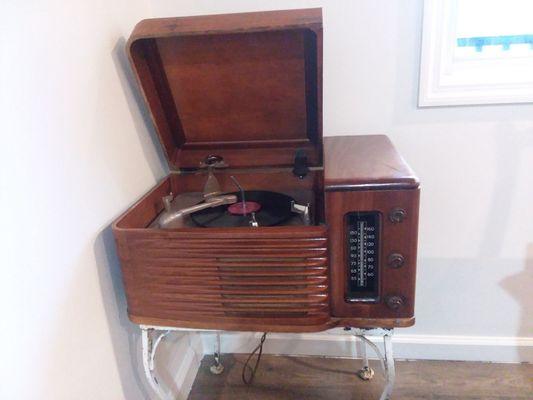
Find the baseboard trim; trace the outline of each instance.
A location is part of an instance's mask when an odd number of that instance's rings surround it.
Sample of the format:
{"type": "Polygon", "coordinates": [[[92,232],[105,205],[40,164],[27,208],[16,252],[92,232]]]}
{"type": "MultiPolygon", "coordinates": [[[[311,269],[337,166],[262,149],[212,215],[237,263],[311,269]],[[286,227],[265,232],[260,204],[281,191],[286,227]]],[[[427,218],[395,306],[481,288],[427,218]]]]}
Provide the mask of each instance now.
{"type": "MultiPolygon", "coordinates": [[[[418,335],[406,335],[398,334],[393,336],[394,356],[398,359],[443,360],[495,362],[533,362],[533,337],[506,337],[472,336],[418,335]]],[[[325,333],[285,334],[274,333],[269,335],[263,351],[268,354],[318,356],[358,358],[357,348],[354,344],[355,339],[335,330],[325,333]]],[[[247,353],[255,347],[261,334],[245,333],[223,333],[222,338],[222,353],[247,353]]],[[[208,355],[213,347],[214,335],[207,333],[202,334],[203,348],[208,350],[204,353],[208,355]]],[[[370,338],[380,347],[379,338],[370,338]]]]}

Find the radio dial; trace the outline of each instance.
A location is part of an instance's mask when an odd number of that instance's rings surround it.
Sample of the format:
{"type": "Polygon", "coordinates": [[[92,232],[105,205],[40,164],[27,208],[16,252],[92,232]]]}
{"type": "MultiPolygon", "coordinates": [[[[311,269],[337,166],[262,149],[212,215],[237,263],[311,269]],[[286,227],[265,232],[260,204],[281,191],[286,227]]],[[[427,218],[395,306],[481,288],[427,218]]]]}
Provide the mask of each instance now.
{"type": "Polygon", "coordinates": [[[389,255],[388,260],[388,266],[391,268],[395,269],[399,268],[403,266],[405,261],[404,256],[398,253],[393,253],[389,255]]]}

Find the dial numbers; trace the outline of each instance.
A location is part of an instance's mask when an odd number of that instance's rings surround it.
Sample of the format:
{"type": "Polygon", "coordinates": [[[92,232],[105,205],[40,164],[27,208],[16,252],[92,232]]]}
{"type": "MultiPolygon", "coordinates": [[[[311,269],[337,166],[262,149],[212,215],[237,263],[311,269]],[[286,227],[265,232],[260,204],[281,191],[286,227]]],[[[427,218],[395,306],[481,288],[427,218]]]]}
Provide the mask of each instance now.
{"type": "Polygon", "coordinates": [[[354,212],[346,214],[346,224],[347,230],[346,235],[347,241],[348,283],[347,287],[346,300],[350,302],[372,302],[378,300],[378,260],[379,238],[379,230],[380,214],[377,212],[354,212]]]}

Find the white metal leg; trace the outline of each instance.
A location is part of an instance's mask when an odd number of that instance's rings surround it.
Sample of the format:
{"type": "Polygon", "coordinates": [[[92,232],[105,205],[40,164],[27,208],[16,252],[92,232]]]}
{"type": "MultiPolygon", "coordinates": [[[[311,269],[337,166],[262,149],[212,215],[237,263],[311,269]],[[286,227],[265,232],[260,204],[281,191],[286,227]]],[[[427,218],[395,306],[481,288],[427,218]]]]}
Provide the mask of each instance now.
{"type": "Polygon", "coordinates": [[[154,363],[156,351],[160,343],[169,332],[168,330],[158,335],[154,343],[153,335],[156,331],[155,329],[141,326],[142,334],[142,342],[143,364],[144,370],[149,384],[162,400],[170,400],[173,398],[168,394],[166,393],[159,383],[154,373],[154,363]]]}
{"type": "Polygon", "coordinates": [[[381,396],[380,400],[387,400],[391,398],[392,391],[395,381],[395,367],[393,355],[392,344],[392,331],[388,332],[390,333],[384,335],[383,340],[384,340],[385,358],[386,380],[386,386],[381,396]]]}
{"type": "Polygon", "coordinates": [[[369,366],[368,358],[366,348],[366,343],[363,341],[362,340],[361,347],[361,355],[363,364],[363,368],[368,368],[369,366]]]}
{"type": "Polygon", "coordinates": [[[374,371],[369,365],[367,353],[367,346],[365,341],[364,340],[360,340],[359,339],[362,362],[362,367],[357,373],[359,377],[363,380],[367,381],[372,379],[374,375],[374,371]]]}
{"type": "Polygon", "coordinates": [[[374,351],[378,357],[386,382],[384,389],[380,397],[380,400],[390,400],[395,380],[395,368],[392,347],[392,340],[393,329],[345,329],[345,331],[353,331],[354,335],[362,342],[361,353],[363,360],[363,368],[358,371],[358,375],[362,380],[371,380],[375,372],[368,366],[368,358],[366,352],[366,345],[370,346],[374,351]],[[383,338],[385,355],[383,355],[375,343],[369,340],[367,336],[377,336],[383,338]]]}
{"type": "Polygon", "coordinates": [[[214,355],[214,363],[210,368],[210,372],[213,374],[218,375],[223,373],[224,369],[224,367],[221,362],[221,353],[220,332],[217,331],[216,334],[215,342],[214,355]]]}

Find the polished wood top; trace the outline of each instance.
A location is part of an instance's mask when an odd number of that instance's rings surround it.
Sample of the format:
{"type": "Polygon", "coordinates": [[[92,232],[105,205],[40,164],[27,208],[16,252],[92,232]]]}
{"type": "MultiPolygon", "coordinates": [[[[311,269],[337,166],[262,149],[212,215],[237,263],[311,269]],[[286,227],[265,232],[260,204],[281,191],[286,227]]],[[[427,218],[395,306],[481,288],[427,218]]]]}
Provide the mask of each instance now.
{"type": "Polygon", "coordinates": [[[399,154],[387,136],[383,135],[363,135],[359,136],[337,136],[324,138],[325,176],[325,191],[344,190],[399,189],[417,188],[419,184],[419,180],[411,169],[399,154]]]}
{"type": "Polygon", "coordinates": [[[147,19],[139,22],[135,27],[129,41],[130,43],[141,38],[165,37],[179,35],[234,33],[246,31],[259,31],[301,28],[322,28],[322,11],[320,7],[311,9],[304,9],[269,11],[213,15],[147,19]]]}

